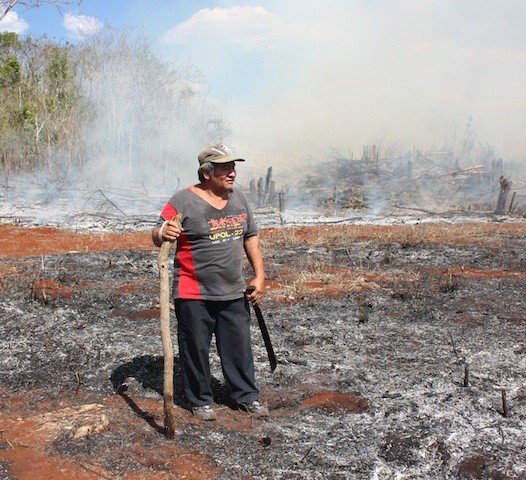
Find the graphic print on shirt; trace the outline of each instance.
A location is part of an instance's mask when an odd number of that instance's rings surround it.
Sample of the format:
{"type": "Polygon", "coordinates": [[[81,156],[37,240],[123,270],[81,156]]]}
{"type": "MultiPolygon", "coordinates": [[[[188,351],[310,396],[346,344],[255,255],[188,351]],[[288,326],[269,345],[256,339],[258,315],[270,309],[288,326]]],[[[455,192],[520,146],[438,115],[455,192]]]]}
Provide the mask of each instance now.
{"type": "Polygon", "coordinates": [[[210,232],[208,237],[212,242],[213,244],[222,243],[241,238],[243,236],[246,229],[248,216],[246,212],[243,212],[236,215],[230,215],[218,218],[218,219],[211,218],[206,222],[210,232]]]}

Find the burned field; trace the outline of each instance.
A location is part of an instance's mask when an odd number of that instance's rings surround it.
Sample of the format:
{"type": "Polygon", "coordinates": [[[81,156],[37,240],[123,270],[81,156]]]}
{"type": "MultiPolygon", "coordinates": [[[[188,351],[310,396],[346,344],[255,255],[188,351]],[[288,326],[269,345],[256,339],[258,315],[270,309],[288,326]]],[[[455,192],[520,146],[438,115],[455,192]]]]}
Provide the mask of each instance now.
{"type": "MultiPolygon", "coordinates": [[[[526,420],[526,223],[483,223],[466,225],[435,224],[382,227],[322,227],[266,229],[262,232],[270,289],[262,307],[280,364],[271,374],[260,333],[253,325],[253,345],[259,384],[272,413],[269,421],[260,421],[232,408],[224,388],[217,355],[211,356],[219,418],[214,424],[201,424],[180,406],[176,406],[176,438],[169,442],[162,434],[162,351],[159,328],[156,250],[138,249],[92,251],[21,257],[23,252],[3,254],[0,278],[0,347],[1,351],[0,376],[0,478],[358,478],[428,478],[524,479],[526,475],[525,432],[526,420]]],[[[147,234],[136,234],[136,245],[147,246],[147,234]]],[[[177,405],[182,403],[179,379],[176,373],[177,405]]],[[[119,242],[113,237],[107,248],[118,248],[119,242]]]]}

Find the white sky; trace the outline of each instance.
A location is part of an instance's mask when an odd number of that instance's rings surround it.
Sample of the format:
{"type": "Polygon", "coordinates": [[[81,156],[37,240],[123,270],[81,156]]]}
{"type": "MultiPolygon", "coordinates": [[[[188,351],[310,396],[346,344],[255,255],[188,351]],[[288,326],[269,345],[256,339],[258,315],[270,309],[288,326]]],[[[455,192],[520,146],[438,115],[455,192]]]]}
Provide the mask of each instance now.
{"type": "Polygon", "coordinates": [[[236,141],[263,157],[300,158],[304,156],[325,156],[333,147],[346,152],[350,149],[359,154],[364,143],[377,142],[440,148],[445,136],[462,135],[469,116],[473,116],[473,125],[478,141],[486,141],[497,147],[500,154],[524,158],[526,150],[526,51],[526,2],[515,0],[494,1],[410,0],[342,1],[310,2],[291,0],[259,2],[258,6],[226,3],[219,6],[201,9],[160,36],[162,44],[197,61],[211,79],[215,94],[223,97],[230,108],[236,141]]]}
{"type": "Polygon", "coordinates": [[[0,23],[0,32],[4,32],[4,31],[17,33],[18,34],[22,34],[27,30],[29,26],[27,22],[20,18],[17,12],[10,10],[0,23]]]}
{"type": "Polygon", "coordinates": [[[468,117],[472,117],[477,142],[488,141],[500,155],[526,160],[526,49],[526,0],[261,0],[257,1],[157,0],[86,0],[61,18],[53,8],[14,12],[0,24],[0,29],[8,24],[12,31],[57,35],[58,27],[53,27],[53,19],[58,18],[59,26],[70,38],[80,38],[99,28],[102,20],[113,25],[140,25],[153,40],[157,49],[167,57],[195,65],[201,69],[208,84],[204,89],[226,108],[233,130],[229,143],[263,160],[278,158],[288,161],[311,157],[325,158],[332,148],[345,152],[351,150],[358,154],[365,143],[392,143],[423,148],[440,148],[446,136],[462,136],[468,117]]]}
{"type": "Polygon", "coordinates": [[[75,39],[81,40],[97,33],[102,28],[103,24],[99,19],[89,16],[78,14],[72,14],[66,11],[63,17],[63,25],[69,36],[75,39]]]}

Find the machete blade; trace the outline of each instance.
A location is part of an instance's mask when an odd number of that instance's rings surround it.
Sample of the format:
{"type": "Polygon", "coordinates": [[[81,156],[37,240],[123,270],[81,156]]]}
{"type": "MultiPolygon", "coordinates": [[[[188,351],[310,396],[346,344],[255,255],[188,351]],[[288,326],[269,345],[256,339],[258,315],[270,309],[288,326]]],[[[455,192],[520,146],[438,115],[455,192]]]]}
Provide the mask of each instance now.
{"type": "MultiPolygon", "coordinates": [[[[252,304],[258,323],[264,342],[267,352],[272,373],[276,369],[277,365],[277,360],[271,341],[269,333],[267,328],[260,308],[258,304],[252,304]]],[[[248,287],[246,290],[246,294],[248,295],[256,289],[253,287],[248,287]]]]}

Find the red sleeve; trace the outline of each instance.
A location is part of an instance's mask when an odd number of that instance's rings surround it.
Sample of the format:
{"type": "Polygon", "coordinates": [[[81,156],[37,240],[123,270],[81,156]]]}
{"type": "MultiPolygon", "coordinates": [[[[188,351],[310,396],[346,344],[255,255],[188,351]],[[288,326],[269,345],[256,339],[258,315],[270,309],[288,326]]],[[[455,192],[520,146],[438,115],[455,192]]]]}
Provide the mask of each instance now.
{"type": "Polygon", "coordinates": [[[161,214],[161,216],[165,221],[167,220],[171,220],[176,216],[178,212],[177,211],[171,203],[167,203],[163,210],[161,214]]]}

